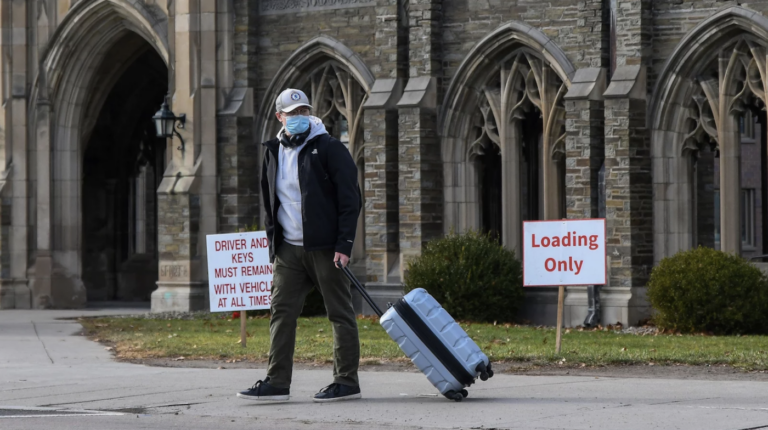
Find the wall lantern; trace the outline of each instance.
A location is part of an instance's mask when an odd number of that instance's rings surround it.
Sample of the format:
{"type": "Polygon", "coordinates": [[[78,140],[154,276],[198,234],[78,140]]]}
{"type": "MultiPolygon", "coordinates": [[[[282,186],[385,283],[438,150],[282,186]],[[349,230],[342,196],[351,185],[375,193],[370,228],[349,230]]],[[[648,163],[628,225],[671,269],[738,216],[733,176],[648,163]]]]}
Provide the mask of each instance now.
{"type": "Polygon", "coordinates": [[[159,111],[152,118],[155,123],[157,136],[163,138],[172,138],[175,133],[178,136],[182,144],[177,149],[184,151],[185,143],[181,135],[176,129],[176,122],[179,122],[178,128],[183,129],[186,121],[186,115],[182,114],[176,118],[175,114],[169,109],[168,102],[168,97],[166,97],[159,111]]]}

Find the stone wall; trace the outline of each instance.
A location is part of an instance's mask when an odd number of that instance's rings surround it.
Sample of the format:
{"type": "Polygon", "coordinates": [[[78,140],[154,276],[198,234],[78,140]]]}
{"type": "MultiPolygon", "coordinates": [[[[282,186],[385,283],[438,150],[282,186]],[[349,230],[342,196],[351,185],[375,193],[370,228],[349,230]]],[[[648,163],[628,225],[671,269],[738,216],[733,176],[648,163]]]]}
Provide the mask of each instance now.
{"type": "Polygon", "coordinates": [[[586,100],[566,101],[566,126],[568,134],[566,140],[566,189],[567,217],[576,219],[583,218],[598,218],[598,180],[597,176],[603,162],[605,149],[603,136],[604,112],[602,101],[586,100]]]}
{"type": "Polygon", "coordinates": [[[247,0],[234,0],[234,37],[233,42],[234,83],[235,87],[254,87],[258,78],[258,52],[260,24],[259,26],[258,2],[247,0]]]}
{"type": "Polygon", "coordinates": [[[399,134],[399,190],[400,248],[406,260],[420,254],[423,244],[442,235],[443,202],[442,189],[442,165],[440,157],[440,144],[436,131],[436,124],[432,113],[413,108],[414,109],[400,109],[399,134]]]}
{"type": "Polygon", "coordinates": [[[224,233],[235,232],[241,229],[255,225],[259,226],[258,209],[260,202],[259,192],[260,188],[259,175],[261,164],[259,157],[259,144],[255,142],[253,123],[253,117],[219,116],[217,123],[218,130],[217,137],[217,156],[219,180],[218,199],[219,232],[224,233]]]}
{"type": "MultiPolygon", "coordinates": [[[[652,91],[657,82],[656,78],[661,71],[667,59],[677,47],[681,39],[698,24],[721,8],[729,6],[736,6],[744,2],[729,0],[653,0],[652,5],[653,22],[652,27],[652,52],[649,56],[649,91],[652,91]]],[[[743,7],[761,10],[768,10],[768,1],[762,0],[749,3],[743,7]]]]}
{"type": "Polygon", "coordinates": [[[158,195],[159,223],[159,235],[160,239],[158,249],[162,261],[177,261],[187,264],[191,261],[199,259],[197,244],[199,240],[199,223],[194,221],[190,222],[185,220],[199,220],[200,200],[196,195],[163,193],[158,195]]]}
{"type": "Polygon", "coordinates": [[[365,240],[365,248],[368,255],[367,276],[369,282],[385,282],[387,272],[391,265],[387,258],[394,258],[392,254],[399,250],[398,223],[399,210],[398,187],[398,157],[397,112],[388,112],[382,109],[366,111],[364,122],[366,147],[364,151],[365,169],[364,206],[365,226],[365,237],[355,240],[365,240]]]}
{"type": "Polygon", "coordinates": [[[201,208],[199,195],[191,194],[158,193],[158,234],[159,238],[158,249],[160,263],[158,287],[152,294],[152,311],[188,311],[207,308],[207,285],[200,282],[201,257],[198,252],[198,243],[206,241],[200,235],[200,216],[201,208]]]}
{"type": "Polygon", "coordinates": [[[444,18],[442,34],[444,51],[443,66],[446,77],[454,76],[456,70],[471,49],[491,31],[502,24],[515,20],[524,22],[542,31],[556,45],[563,50],[576,68],[595,67],[603,67],[607,61],[608,53],[606,49],[608,33],[604,23],[607,18],[605,2],[600,0],[559,0],[540,2],[521,0],[504,1],[484,0],[477,1],[459,0],[443,0],[444,18]]]}
{"type": "MultiPolygon", "coordinates": [[[[258,147],[255,143],[253,120],[254,106],[242,106],[236,111],[229,112],[231,104],[244,103],[251,103],[252,100],[242,96],[237,100],[233,100],[236,94],[246,94],[255,85],[257,74],[257,37],[258,3],[246,0],[234,0],[232,4],[234,14],[230,28],[224,27],[233,33],[230,56],[232,63],[232,84],[235,88],[228,94],[222,94],[227,100],[226,113],[218,115],[216,124],[218,189],[217,191],[218,231],[222,233],[237,231],[246,227],[259,224],[259,178],[260,164],[258,147]]],[[[225,93],[226,88],[219,91],[225,93]]]]}
{"type": "Polygon", "coordinates": [[[374,67],[379,60],[375,56],[374,42],[376,14],[374,6],[365,7],[315,10],[310,12],[295,12],[280,14],[261,15],[255,24],[256,52],[254,69],[256,76],[255,86],[256,91],[254,100],[261,101],[265,96],[264,92],[279,69],[293,52],[313,38],[324,35],[337,39],[362,58],[369,67],[374,67]]]}
{"type": "Polygon", "coordinates": [[[374,59],[368,64],[377,81],[367,103],[364,118],[364,197],[365,237],[355,240],[364,240],[367,257],[366,276],[369,283],[385,283],[390,271],[396,266],[399,256],[398,124],[398,112],[395,106],[404,79],[408,73],[408,32],[405,3],[398,0],[377,0],[375,11],[374,59]]]}
{"type": "Polygon", "coordinates": [[[650,141],[645,126],[645,101],[629,99],[611,99],[606,102],[606,203],[608,251],[612,258],[612,265],[610,285],[614,287],[637,287],[645,285],[653,263],[652,219],[653,203],[650,149],[650,141]]]}

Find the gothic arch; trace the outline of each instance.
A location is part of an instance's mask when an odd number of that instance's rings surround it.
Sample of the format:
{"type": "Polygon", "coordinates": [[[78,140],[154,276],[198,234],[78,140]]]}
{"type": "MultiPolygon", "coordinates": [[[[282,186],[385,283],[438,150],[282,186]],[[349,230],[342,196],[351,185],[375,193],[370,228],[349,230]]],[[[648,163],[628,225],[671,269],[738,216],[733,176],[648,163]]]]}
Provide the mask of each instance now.
{"type": "Polygon", "coordinates": [[[649,123],[653,124],[654,129],[673,129],[675,125],[671,112],[679,103],[680,85],[691,77],[701,73],[703,68],[707,68],[707,60],[712,58],[712,52],[719,51],[723,43],[735,37],[746,34],[750,34],[761,40],[768,40],[768,18],[757,12],[736,6],[722,9],[699,24],[684,37],[664,65],[662,71],[657,80],[649,106],[649,123]]]}
{"type": "Polygon", "coordinates": [[[83,154],[98,115],[110,91],[122,74],[139,56],[154,49],[166,65],[170,64],[167,34],[167,17],[161,9],[136,0],[108,0],[102,2],[82,1],[73,6],[51,37],[41,57],[37,78],[32,89],[30,109],[31,122],[36,123],[37,173],[49,171],[51,175],[38,178],[38,205],[37,248],[44,251],[50,248],[54,273],[53,287],[73,291],[82,291],[82,195],[83,154]],[[41,216],[44,207],[48,213],[41,216]]]}
{"type": "Polygon", "coordinates": [[[741,252],[740,216],[741,206],[738,201],[741,191],[741,141],[739,119],[746,109],[766,106],[766,50],[768,46],[768,19],[758,13],[739,7],[727,7],[701,23],[686,35],[665,64],[657,82],[650,104],[648,121],[652,126],[652,147],[654,191],[654,256],[655,262],[701,243],[697,236],[697,160],[702,151],[714,150],[719,155],[721,200],[719,212],[722,250],[737,254],[741,252]]]}
{"type": "MultiPolygon", "coordinates": [[[[276,131],[274,116],[274,101],[280,92],[288,87],[306,85],[308,80],[314,94],[308,94],[313,104],[319,105],[315,98],[326,98],[332,95],[327,90],[336,91],[337,96],[328,101],[333,105],[328,108],[338,110],[348,120],[350,137],[349,147],[354,159],[358,162],[362,157],[363,144],[362,133],[363,112],[362,107],[369,94],[375,80],[372,74],[360,57],[340,42],[327,36],[320,36],[312,39],[294,52],[282,65],[268,87],[260,109],[261,127],[261,142],[271,139],[276,131]],[[327,87],[333,81],[332,88],[327,87]]],[[[321,117],[324,112],[317,112],[321,117]]]]}
{"type": "Polygon", "coordinates": [[[462,134],[463,127],[453,122],[454,116],[471,104],[468,99],[473,97],[474,93],[482,91],[481,86],[485,83],[493,69],[497,68],[498,57],[520,48],[528,48],[553,69],[559,78],[569,87],[576,70],[563,51],[541,31],[525,23],[517,21],[513,21],[499,27],[479,42],[472,49],[459,67],[448,88],[445,98],[445,103],[440,114],[439,125],[442,136],[452,136],[462,134]]]}
{"type": "MultiPolygon", "coordinates": [[[[81,87],[72,88],[73,83],[89,82],[83,78],[90,77],[108,54],[108,50],[118,40],[127,34],[137,34],[154,48],[166,64],[170,64],[167,31],[167,16],[159,7],[135,0],[108,0],[104,2],[92,2],[82,1],[72,7],[54,33],[41,56],[41,66],[31,99],[43,98],[54,103],[54,111],[61,111],[64,103],[69,101],[75,90],[81,90],[81,87]]],[[[111,75],[113,81],[120,75],[121,69],[116,68],[111,75]]],[[[107,81],[100,84],[108,90],[111,82],[107,81]]],[[[136,52],[127,52],[126,57],[141,55],[136,52]]],[[[82,95],[83,91],[76,91],[82,95]]]]}
{"type": "Polygon", "coordinates": [[[519,251],[522,214],[520,209],[523,190],[520,179],[525,135],[524,124],[530,124],[532,112],[540,114],[542,147],[540,166],[543,176],[543,218],[549,219],[563,216],[560,201],[564,194],[564,187],[559,179],[564,172],[564,110],[563,98],[576,71],[563,52],[539,30],[519,22],[511,22],[500,27],[477,44],[459,67],[448,88],[439,119],[439,127],[442,138],[446,202],[445,209],[445,230],[455,227],[461,230],[479,227],[481,214],[479,169],[473,161],[490,149],[497,148],[501,156],[502,241],[506,246],[519,251]]]}

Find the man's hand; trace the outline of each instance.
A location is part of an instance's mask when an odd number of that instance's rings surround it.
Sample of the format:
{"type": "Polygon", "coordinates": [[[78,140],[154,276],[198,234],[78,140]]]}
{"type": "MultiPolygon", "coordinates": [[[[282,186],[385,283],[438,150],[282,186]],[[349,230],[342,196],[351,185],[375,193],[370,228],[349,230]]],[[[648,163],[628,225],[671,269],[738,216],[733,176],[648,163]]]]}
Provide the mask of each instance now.
{"type": "Polygon", "coordinates": [[[334,265],[336,265],[336,262],[341,262],[342,267],[346,267],[349,261],[349,257],[341,253],[337,252],[336,251],[334,258],[334,265]]]}

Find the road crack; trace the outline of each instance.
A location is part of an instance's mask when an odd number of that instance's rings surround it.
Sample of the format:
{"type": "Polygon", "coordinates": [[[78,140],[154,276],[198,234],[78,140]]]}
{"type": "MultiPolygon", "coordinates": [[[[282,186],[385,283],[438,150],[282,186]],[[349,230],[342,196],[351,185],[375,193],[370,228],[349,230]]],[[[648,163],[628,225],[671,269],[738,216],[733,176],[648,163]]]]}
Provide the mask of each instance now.
{"type": "Polygon", "coordinates": [[[51,364],[55,364],[54,361],[50,355],[45,344],[40,337],[34,321],[31,321],[32,324],[36,335],[38,340],[39,340],[43,347],[46,354],[51,362],[51,364]]]}

